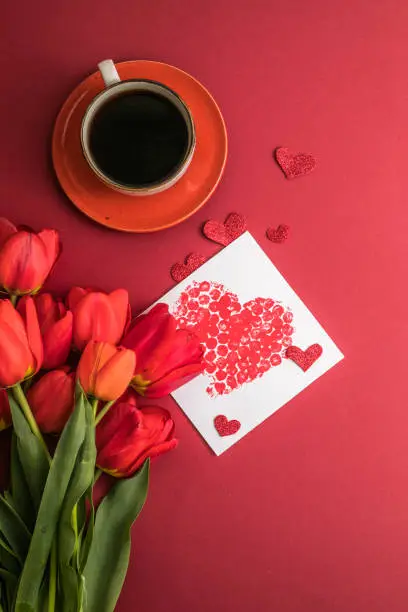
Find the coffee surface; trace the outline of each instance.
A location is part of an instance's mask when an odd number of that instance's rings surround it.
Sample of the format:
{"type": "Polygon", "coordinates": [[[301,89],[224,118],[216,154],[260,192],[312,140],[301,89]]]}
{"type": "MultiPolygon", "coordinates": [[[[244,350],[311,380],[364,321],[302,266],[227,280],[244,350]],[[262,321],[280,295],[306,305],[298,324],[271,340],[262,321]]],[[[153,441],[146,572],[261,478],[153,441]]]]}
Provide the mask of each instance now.
{"type": "Polygon", "coordinates": [[[90,149],[95,162],[103,173],[113,180],[126,186],[145,187],[163,181],[172,173],[184,158],[188,147],[188,130],[184,117],[172,102],[159,94],[147,92],[133,92],[123,94],[106,102],[96,114],[92,123],[90,134],[90,149]]]}

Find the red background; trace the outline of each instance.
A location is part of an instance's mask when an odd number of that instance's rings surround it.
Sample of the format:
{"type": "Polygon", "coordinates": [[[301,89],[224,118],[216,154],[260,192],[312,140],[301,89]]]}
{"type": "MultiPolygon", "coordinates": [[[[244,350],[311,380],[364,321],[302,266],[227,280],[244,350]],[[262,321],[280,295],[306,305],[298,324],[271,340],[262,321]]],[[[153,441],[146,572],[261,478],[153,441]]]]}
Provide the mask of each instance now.
{"type": "Polygon", "coordinates": [[[402,612],[408,608],[408,465],[406,264],[407,260],[408,4],[403,0],[251,0],[178,0],[114,0],[22,0],[3,3],[1,20],[0,175],[0,213],[38,228],[54,225],[61,232],[65,249],[50,287],[63,291],[73,284],[129,288],[134,306],[142,309],[171,286],[169,266],[194,249],[210,256],[219,248],[199,235],[201,223],[211,217],[221,219],[232,210],[247,214],[250,231],[343,350],[347,358],[219,459],[213,456],[178,408],[168,400],[177,423],[180,449],[154,463],[149,501],[134,531],[131,567],[117,611],[176,612],[240,612],[251,610],[289,612],[402,612]],[[124,235],[98,227],[75,211],[58,188],[50,165],[50,138],[55,115],[70,90],[105,57],[121,59],[143,58],[167,61],[193,74],[211,90],[223,110],[229,133],[230,151],[225,176],[216,194],[198,214],[180,226],[154,235],[124,235]],[[278,144],[315,153],[320,163],[314,174],[288,183],[270,156],[278,144]],[[267,225],[290,224],[293,234],[285,245],[274,245],[264,238],[267,225]]]}

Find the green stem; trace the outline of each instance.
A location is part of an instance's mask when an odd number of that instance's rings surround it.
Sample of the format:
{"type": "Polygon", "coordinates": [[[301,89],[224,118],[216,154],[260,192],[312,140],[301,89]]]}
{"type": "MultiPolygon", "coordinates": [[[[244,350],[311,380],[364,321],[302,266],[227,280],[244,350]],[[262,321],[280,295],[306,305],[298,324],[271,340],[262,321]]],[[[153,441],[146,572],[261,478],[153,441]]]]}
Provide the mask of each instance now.
{"type": "Polygon", "coordinates": [[[10,300],[14,307],[15,307],[17,302],[18,296],[15,294],[11,294],[10,296],[10,300]]]}
{"type": "Polygon", "coordinates": [[[48,460],[51,464],[51,457],[46,444],[39,428],[36,422],[33,414],[23,391],[20,384],[16,384],[12,389],[13,394],[16,400],[20,406],[27,421],[34,435],[35,435],[42,445],[48,460]]]}
{"type": "Polygon", "coordinates": [[[112,400],[114,401],[107,402],[104,406],[100,411],[96,417],[95,422],[95,426],[97,426],[101,420],[102,420],[116,400],[112,400]]]}
{"type": "Polygon", "coordinates": [[[98,405],[99,400],[96,398],[95,397],[92,401],[91,405],[92,407],[94,418],[96,417],[96,416],[98,405]]]}
{"type": "Polygon", "coordinates": [[[56,540],[54,539],[52,544],[50,562],[49,590],[48,608],[48,612],[55,612],[56,595],[57,581],[57,553],[56,540]]]}
{"type": "MultiPolygon", "coordinates": [[[[37,438],[43,447],[45,453],[49,463],[51,464],[51,457],[46,444],[24,393],[20,384],[16,384],[12,389],[15,398],[20,406],[29,425],[33,433],[37,438]]],[[[49,589],[48,612],[55,612],[57,580],[57,552],[56,541],[54,538],[52,545],[50,559],[50,574],[49,589]]]]}

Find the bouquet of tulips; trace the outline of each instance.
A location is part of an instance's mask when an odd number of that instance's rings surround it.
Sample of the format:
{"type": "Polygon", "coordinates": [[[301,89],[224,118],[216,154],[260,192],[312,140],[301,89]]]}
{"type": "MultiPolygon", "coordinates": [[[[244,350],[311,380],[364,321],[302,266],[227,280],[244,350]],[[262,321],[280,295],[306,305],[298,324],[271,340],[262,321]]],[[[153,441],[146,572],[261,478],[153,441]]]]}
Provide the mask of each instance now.
{"type": "Polygon", "coordinates": [[[74,286],[64,300],[40,290],[59,257],[60,245],[57,231],[46,230],[36,233],[26,228],[18,228],[4,218],[0,220],[0,430],[8,428],[11,437],[8,485],[0,496],[0,612],[110,612],[114,609],[126,575],[130,551],[130,529],[141,510],[147,495],[150,459],[175,447],[174,424],[169,413],[155,403],[139,406],[139,396],[152,399],[164,396],[202,371],[202,350],[198,338],[178,328],[166,305],[160,304],[132,321],[127,290],[119,289],[108,294],[74,286]],[[98,506],[94,494],[94,484],[104,472],[111,487],[98,506]]]}

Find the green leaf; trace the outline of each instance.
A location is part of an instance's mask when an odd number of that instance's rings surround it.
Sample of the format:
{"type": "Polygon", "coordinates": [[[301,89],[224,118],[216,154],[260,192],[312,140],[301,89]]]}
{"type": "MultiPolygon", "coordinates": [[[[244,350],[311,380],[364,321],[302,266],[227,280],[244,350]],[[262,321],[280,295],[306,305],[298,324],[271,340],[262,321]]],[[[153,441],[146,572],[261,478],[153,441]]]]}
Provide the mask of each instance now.
{"type": "Polygon", "coordinates": [[[45,484],[49,470],[49,464],[44,452],[43,448],[37,437],[32,433],[31,429],[14,398],[9,393],[9,400],[12,416],[14,429],[17,440],[17,448],[19,457],[25,476],[25,477],[36,511],[39,507],[45,484]]]}
{"type": "Polygon", "coordinates": [[[60,571],[60,580],[63,593],[64,612],[76,612],[79,607],[77,602],[80,586],[77,572],[72,569],[71,564],[79,570],[79,559],[81,543],[81,532],[84,525],[85,515],[78,510],[79,503],[92,485],[93,481],[96,457],[95,434],[94,420],[92,408],[88,401],[83,397],[78,400],[84,402],[86,426],[84,440],[79,452],[75,466],[64,501],[61,517],[58,528],[58,552],[60,571]],[[79,524],[79,518],[81,518],[81,524],[79,524]]]}
{"type": "Polygon", "coordinates": [[[95,520],[95,511],[93,502],[92,493],[93,485],[88,490],[86,495],[86,499],[88,500],[90,511],[88,522],[86,529],[85,535],[82,540],[80,555],[80,572],[83,573],[86,564],[88,559],[90,550],[92,543],[94,534],[95,520]]]}
{"type": "MultiPolygon", "coordinates": [[[[46,573],[42,582],[40,589],[38,601],[38,609],[37,607],[38,612],[48,612],[49,588],[49,577],[46,573]]],[[[58,612],[58,608],[56,608],[56,612],[58,612]]]]}
{"type": "Polygon", "coordinates": [[[16,436],[13,433],[11,452],[11,487],[13,506],[26,525],[29,530],[32,531],[35,523],[36,512],[35,512],[31,496],[19,455],[16,436]]]}
{"type": "Polygon", "coordinates": [[[18,583],[18,578],[6,570],[0,568],[0,577],[6,586],[7,596],[8,603],[11,610],[11,604],[14,599],[18,583]]]}
{"type": "Polygon", "coordinates": [[[5,612],[8,610],[7,599],[6,601],[5,587],[4,583],[0,580],[0,612],[5,612]],[[5,609],[4,605],[6,605],[7,606],[5,609]]]}
{"type": "Polygon", "coordinates": [[[11,548],[21,562],[24,562],[30,543],[31,535],[24,523],[11,505],[0,494],[0,531],[5,537],[11,548]]]}
{"type": "Polygon", "coordinates": [[[18,576],[21,570],[21,566],[16,555],[12,550],[6,541],[2,538],[0,533],[0,567],[9,571],[18,576]]]}
{"type": "Polygon", "coordinates": [[[79,450],[83,442],[85,425],[84,403],[79,401],[64,430],[58,443],[45,486],[29,550],[22,573],[16,599],[15,612],[36,612],[39,593],[60,516],[63,503],[79,450]]]}
{"type": "Polygon", "coordinates": [[[141,469],[132,478],[121,480],[116,483],[102,502],[96,514],[95,530],[88,560],[84,572],[86,595],[86,612],[113,612],[125,578],[129,561],[130,549],[130,528],[143,507],[147,495],[149,475],[149,461],[146,461],[141,469]]]}

